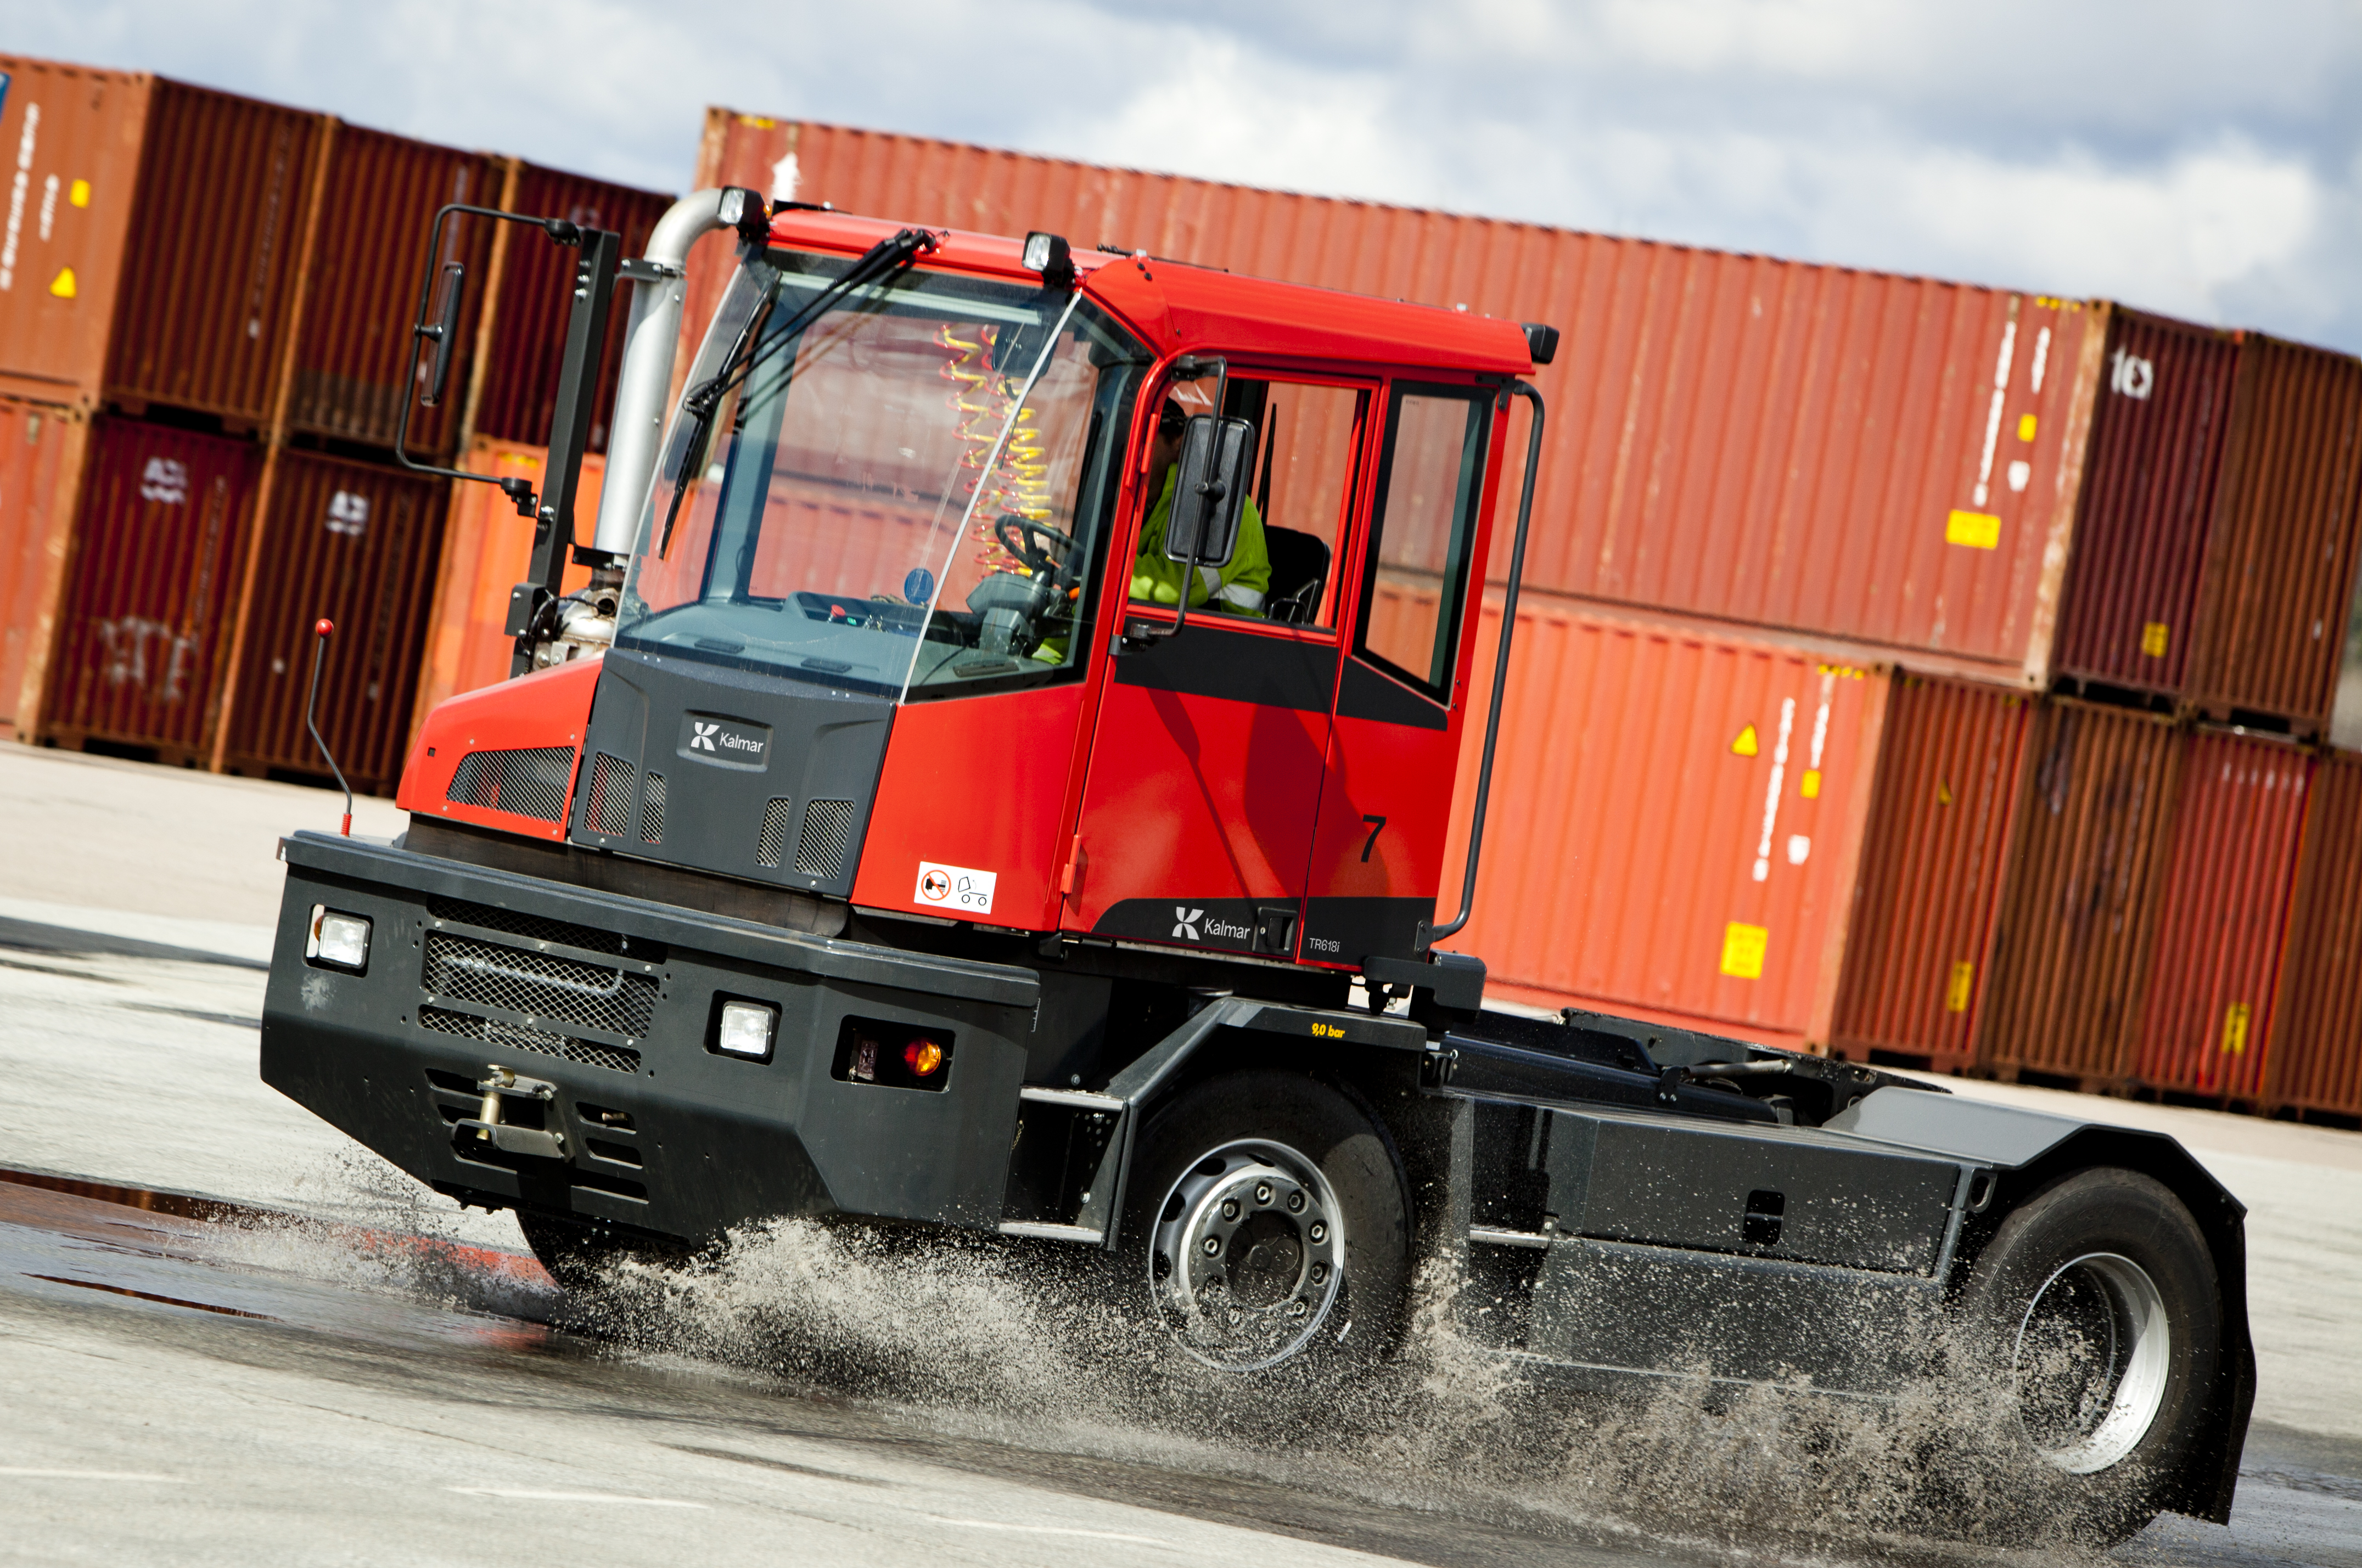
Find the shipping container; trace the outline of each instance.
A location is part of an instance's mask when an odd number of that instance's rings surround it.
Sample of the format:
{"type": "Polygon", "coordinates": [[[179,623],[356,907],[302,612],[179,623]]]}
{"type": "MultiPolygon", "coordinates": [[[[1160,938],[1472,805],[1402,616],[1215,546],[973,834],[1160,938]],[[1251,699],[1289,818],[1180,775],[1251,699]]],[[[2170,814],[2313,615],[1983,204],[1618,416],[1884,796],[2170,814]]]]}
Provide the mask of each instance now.
{"type": "MultiPolygon", "coordinates": [[[[1562,599],[1533,594],[1521,602],[1473,920],[1449,944],[1485,958],[1490,993],[1524,1003],[1616,1008],[1797,1048],[1827,1040],[1889,686],[1886,676],[1732,635],[1725,629],[1606,615],[1562,599]]],[[[1472,714],[1462,756],[1448,867],[1461,867],[1485,726],[1472,714]]],[[[1469,690],[1488,690],[1501,611],[1487,606],[1469,690]]]]}
{"type": "MultiPolygon", "coordinates": [[[[517,513],[506,494],[488,483],[453,484],[425,635],[424,658],[411,720],[413,732],[436,704],[452,696],[508,679],[514,641],[504,631],[513,588],[526,578],[536,525],[517,513]]],[[[478,436],[464,465],[469,470],[499,478],[524,478],[540,493],[546,466],[546,449],[478,436]]],[[[578,536],[588,534],[587,521],[596,513],[603,474],[603,458],[586,457],[577,500],[578,536]]],[[[561,591],[573,592],[588,583],[589,568],[568,564],[561,591]]]]}
{"type": "Polygon", "coordinates": [[[1967,1066],[1973,1056],[1979,1008],[1989,984],[1992,950],[2021,783],[2032,700],[2022,694],[1900,675],[1896,676],[1856,889],[1839,999],[1828,1043],[1833,1055],[1948,1071],[1967,1066]]]}
{"type": "Polygon", "coordinates": [[[2058,672],[2079,680],[2178,697],[2182,692],[2239,358],[2239,335],[2119,308],[2111,314],[2102,381],[2098,391],[2058,642],[2058,672]]]}
{"type": "Polygon", "coordinates": [[[6,237],[0,240],[0,390],[89,411],[107,401],[135,412],[160,403],[216,415],[233,426],[268,420],[301,262],[302,237],[327,123],[323,116],[140,74],[101,72],[37,61],[0,58],[9,83],[0,105],[0,149],[17,164],[6,237]],[[170,246],[133,248],[133,215],[140,237],[170,236],[170,246]]]}
{"type": "Polygon", "coordinates": [[[2010,1072],[2072,1079],[2096,1087],[2129,1085],[2133,1077],[2140,1020],[2182,751],[2173,725],[2162,717],[2064,700],[2044,701],[2034,720],[1992,963],[1977,1032],[1979,1064],[2010,1072]]]}
{"type": "Polygon", "coordinates": [[[105,415],[95,423],[75,529],[61,625],[39,723],[40,735],[77,746],[95,742],[146,749],[163,761],[194,762],[207,748],[245,532],[261,458],[254,444],[105,415]]]}
{"type": "Polygon", "coordinates": [[[355,790],[390,791],[399,777],[419,668],[449,481],[292,449],[282,454],[259,551],[271,569],[258,574],[226,726],[226,762],[236,771],[325,777],[329,770],[304,725],[316,620],[334,622],[319,696],[318,726],[355,790]]]}
{"type": "Polygon", "coordinates": [[[2333,745],[2343,750],[2362,750],[2362,580],[2358,580],[2346,622],[2339,679],[2334,692],[2328,737],[2333,745]]]}
{"type": "MultiPolygon", "coordinates": [[[[549,439],[557,394],[559,359],[570,312],[577,250],[557,246],[536,231],[503,223],[507,237],[497,263],[498,288],[490,304],[489,349],[477,371],[480,383],[471,434],[508,442],[543,447],[549,439]]],[[[616,231],[625,258],[644,255],[651,232],[675,198],[527,164],[518,168],[510,210],[616,231]]],[[[590,450],[603,453],[620,366],[630,294],[623,291],[611,315],[589,435],[590,450]]]]}
{"type": "MultiPolygon", "coordinates": [[[[697,184],[734,183],[891,219],[999,232],[1061,231],[1079,248],[1105,243],[1234,271],[1555,325],[1566,334],[1555,363],[1536,377],[1552,412],[1527,580],[1539,590],[1738,623],[1820,648],[1855,644],[1924,668],[2031,687],[2046,686],[2092,399],[2103,374],[2105,310],[2023,293],[1356,202],[1305,197],[904,137],[711,111],[697,184]]],[[[687,330],[701,331],[733,261],[727,246],[710,242],[692,258],[687,330]]]]}
{"type": "Polygon", "coordinates": [[[2201,730],[2187,735],[2168,866],[2160,889],[2158,945],[2142,1016],[2138,1077],[2148,1088],[2250,1102],[2259,1100],[2266,1086],[2269,1027],[2282,942],[2302,831],[2312,758],[2289,743],[2201,730]]]}
{"type": "MultiPolygon", "coordinates": [[[[427,237],[436,210],[449,203],[496,205],[505,187],[500,160],[350,126],[339,126],[333,139],[310,282],[303,308],[289,414],[290,428],[379,447],[392,445],[404,404],[413,393],[420,290],[428,263],[427,237]]],[[[409,437],[414,455],[447,455],[458,437],[492,242],[489,222],[453,220],[433,253],[435,273],[456,262],[465,268],[466,298],[445,395],[436,407],[413,410],[409,437]]]]}
{"type": "Polygon", "coordinates": [[[2271,1022],[2268,1099],[2275,1107],[2345,1117],[2362,1117],[2362,756],[2340,751],[2323,759],[2315,773],[2282,972],[2280,998],[2271,1022]]]}
{"type": "Polygon", "coordinates": [[[2355,593],[2357,545],[2362,545],[2362,359],[2251,334],[2244,343],[2191,666],[2189,698],[2215,718],[2258,716],[2284,720],[2301,735],[2318,734],[2329,725],[2344,646],[2345,622],[2355,593]]]}
{"type": "Polygon", "coordinates": [[[52,643],[89,425],[79,411],[0,397],[0,738],[17,738],[30,728],[29,716],[38,707],[47,653],[52,643]]]}

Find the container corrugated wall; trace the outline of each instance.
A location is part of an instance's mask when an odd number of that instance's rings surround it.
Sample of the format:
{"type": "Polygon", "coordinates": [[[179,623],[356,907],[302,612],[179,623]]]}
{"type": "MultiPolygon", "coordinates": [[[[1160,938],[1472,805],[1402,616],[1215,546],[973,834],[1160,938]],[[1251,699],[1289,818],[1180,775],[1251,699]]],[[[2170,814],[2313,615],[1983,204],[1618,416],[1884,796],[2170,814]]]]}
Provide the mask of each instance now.
{"type": "Polygon", "coordinates": [[[1901,1055],[1920,1066],[1951,1067],[1966,1065],[1973,1055],[1978,1011],[1991,977],[1991,955],[2021,781],[2032,701],[2019,694],[1898,675],[1894,685],[1851,917],[1843,982],[1828,1043],[1833,1051],[1858,1060],[1901,1055]]]}
{"type": "MultiPolygon", "coordinates": [[[[2005,292],[1429,212],[1296,195],[712,110],[697,183],[736,183],[884,217],[1012,234],[1053,228],[1081,248],[1105,241],[1233,271],[1558,325],[1566,335],[1555,364],[1536,377],[1553,411],[1528,581],[1540,590],[1678,611],[1806,636],[1908,651],[1915,666],[2034,686],[2046,682],[2091,407],[2103,370],[2103,310],[2005,292]]],[[[708,320],[731,261],[718,243],[693,257],[688,321],[708,320]]]]}
{"type": "Polygon", "coordinates": [[[2324,759],[2316,771],[2283,969],[2282,994],[2272,1021],[2268,1099],[2279,1107],[2362,1117],[2362,756],[2339,752],[2324,759]]]}
{"type": "MultiPolygon", "coordinates": [[[[559,358],[570,313],[576,251],[556,246],[536,231],[512,226],[503,262],[484,382],[473,432],[499,440],[539,446],[549,439],[559,380],[559,358]]],[[[675,198],[528,165],[520,169],[513,210],[617,231],[625,258],[643,255],[655,225],[675,198]]],[[[590,434],[591,450],[603,451],[620,365],[629,298],[623,294],[611,316],[590,434]]]]}
{"type": "Polygon", "coordinates": [[[143,129],[154,84],[149,77],[0,55],[0,167],[8,170],[6,228],[0,231],[0,392],[89,411],[98,403],[138,169],[143,129]]]}
{"type": "Polygon", "coordinates": [[[2255,1101],[2264,1093],[2273,997],[2303,823],[2311,759],[2293,745],[2202,730],[2187,735],[2168,868],[2160,890],[2158,945],[2142,1016],[2138,1077],[2150,1088],[2255,1101]]]}
{"type": "Polygon", "coordinates": [[[41,725],[45,734],[77,743],[96,740],[153,748],[169,760],[192,760],[206,746],[240,548],[260,458],[252,445],[123,419],[102,418],[96,425],[76,530],[70,585],[41,725]]]}
{"type": "Polygon", "coordinates": [[[2251,712],[2288,719],[2300,735],[2324,730],[2331,714],[2362,535],[2362,359],[2253,335],[2244,344],[2190,675],[2189,698],[2218,718],[2251,712]]]}
{"type": "Polygon", "coordinates": [[[2124,688],[2179,695],[2183,688],[2238,364],[2238,335],[2118,308],[2111,315],[2103,377],[2097,397],[2057,659],[2058,673],[2124,688]]]}
{"type": "MultiPolygon", "coordinates": [[[[497,205],[504,171],[493,158],[342,125],[334,137],[308,295],[304,307],[289,420],[294,429],[382,447],[392,445],[404,401],[412,394],[410,370],[428,230],[436,209],[451,202],[497,205]]],[[[468,297],[445,398],[437,407],[414,410],[410,436],[414,454],[446,454],[456,441],[492,241],[487,222],[453,223],[436,256],[436,270],[454,259],[467,267],[468,297]]]]}
{"type": "Polygon", "coordinates": [[[230,766],[248,771],[284,769],[319,777],[328,772],[304,724],[315,621],[324,615],[335,623],[319,698],[319,727],[355,789],[390,790],[400,771],[424,641],[433,569],[438,558],[447,481],[307,453],[283,454],[260,550],[274,569],[259,578],[226,751],[230,766]]]}
{"type": "MultiPolygon", "coordinates": [[[[1485,956],[1494,988],[1518,1000],[1642,1010],[1792,1046],[1826,1038],[1888,690],[1885,677],[1722,634],[1605,618],[1558,601],[1530,600],[1521,606],[1473,920],[1451,944],[1485,956]]],[[[1487,606],[1469,690],[1485,690],[1501,612],[1487,606]]],[[[1459,769],[1458,800],[1472,800],[1484,726],[1471,720],[1459,769]]],[[[1466,812],[1457,812],[1445,866],[1463,864],[1466,812]]]]}
{"type": "Polygon", "coordinates": [[[2056,700],[2043,704],[2035,721],[1988,991],[1977,1032],[1981,1064],[2106,1083],[2128,1082],[2133,1075],[2139,1021],[2182,751],[2172,726],[2156,717],[2056,700]]]}
{"type": "MultiPolygon", "coordinates": [[[[433,707],[447,698],[508,679],[514,641],[504,632],[512,590],[529,570],[535,525],[518,514],[505,494],[488,484],[465,483],[453,485],[428,620],[424,658],[411,719],[413,733],[433,707]]],[[[499,478],[522,477],[540,492],[546,462],[546,448],[477,437],[464,463],[469,470],[499,478]]],[[[603,476],[603,458],[585,458],[576,507],[579,517],[594,516],[603,476]]],[[[589,568],[568,563],[560,591],[568,593],[588,584],[589,568]]]]}
{"type": "Polygon", "coordinates": [[[137,214],[140,233],[160,241],[126,261],[105,378],[110,399],[162,403],[214,414],[232,422],[260,425],[270,418],[300,270],[304,219],[328,122],[321,116],[172,83],[159,83],[150,106],[140,167],[137,214]]]}
{"type": "Polygon", "coordinates": [[[87,445],[88,423],[77,411],[0,398],[0,738],[17,734],[19,716],[38,703],[45,655],[51,644],[71,535],[76,485],[87,445]]]}

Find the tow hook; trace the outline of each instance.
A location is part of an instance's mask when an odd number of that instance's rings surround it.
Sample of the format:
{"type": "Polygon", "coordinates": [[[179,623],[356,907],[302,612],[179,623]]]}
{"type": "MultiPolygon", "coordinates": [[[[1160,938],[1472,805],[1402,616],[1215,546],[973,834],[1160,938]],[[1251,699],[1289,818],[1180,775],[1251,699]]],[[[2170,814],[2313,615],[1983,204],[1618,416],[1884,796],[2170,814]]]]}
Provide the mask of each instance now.
{"type": "Polygon", "coordinates": [[[475,1086],[483,1096],[478,1118],[459,1121],[462,1132],[471,1131],[476,1140],[513,1154],[561,1160],[568,1157],[564,1132],[518,1126],[507,1122],[503,1111],[503,1096],[515,1095],[547,1103],[555,1101],[557,1086],[546,1081],[522,1077],[498,1064],[488,1064],[488,1076],[475,1086]]]}
{"type": "Polygon", "coordinates": [[[1455,1047],[1429,1045],[1421,1062],[1423,1086],[1431,1088],[1441,1088],[1450,1086],[1459,1061],[1459,1053],[1455,1047]]]}

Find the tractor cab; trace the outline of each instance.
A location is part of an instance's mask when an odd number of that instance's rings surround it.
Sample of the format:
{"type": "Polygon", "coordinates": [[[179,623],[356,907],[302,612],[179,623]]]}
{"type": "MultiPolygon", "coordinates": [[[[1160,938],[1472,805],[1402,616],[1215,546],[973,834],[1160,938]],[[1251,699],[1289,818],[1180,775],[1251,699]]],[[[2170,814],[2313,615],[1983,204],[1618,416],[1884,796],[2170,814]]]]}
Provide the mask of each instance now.
{"type": "Polygon", "coordinates": [[[686,377],[645,505],[604,657],[455,701],[430,719],[402,794],[410,810],[896,916],[1351,968],[1421,952],[1435,912],[1511,384],[1533,361],[1516,324],[1259,281],[1137,255],[1067,255],[1064,243],[908,230],[830,213],[788,212],[742,258],[686,377]],[[528,793],[526,752],[563,757],[568,775],[528,793]]]}

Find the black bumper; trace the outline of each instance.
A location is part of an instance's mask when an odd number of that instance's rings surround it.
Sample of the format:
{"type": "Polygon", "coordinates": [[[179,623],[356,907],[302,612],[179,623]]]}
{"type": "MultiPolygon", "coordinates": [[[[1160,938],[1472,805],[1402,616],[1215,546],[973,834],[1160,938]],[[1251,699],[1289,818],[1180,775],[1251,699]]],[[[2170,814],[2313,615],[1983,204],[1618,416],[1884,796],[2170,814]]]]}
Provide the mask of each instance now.
{"type": "Polygon", "coordinates": [[[420,1179],[467,1202],[526,1208],[690,1240],[765,1217],[843,1212],[988,1230],[999,1220],[1038,983],[1031,971],[806,935],[328,835],[297,834],[281,846],[288,870],[261,1032],[262,1078],[420,1179]],[[952,1055],[941,1091],[858,1082],[833,1073],[849,1018],[945,1036],[952,1055]],[[554,1087],[552,1099],[503,1096],[503,1121],[557,1136],[509,1140],[562,1153],[511,1152],[479,1135],[480,1083],[492,1066],[554,1087]],[[306,959],[311,914],[316,904],[372,922],[367,967],[357,974],[306,959]],[[714,1021],[722,998],[767,1002],[779,1010],[771,1059],[757,1063],[715,1049],[714,1021]]]}

